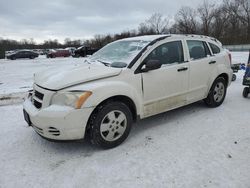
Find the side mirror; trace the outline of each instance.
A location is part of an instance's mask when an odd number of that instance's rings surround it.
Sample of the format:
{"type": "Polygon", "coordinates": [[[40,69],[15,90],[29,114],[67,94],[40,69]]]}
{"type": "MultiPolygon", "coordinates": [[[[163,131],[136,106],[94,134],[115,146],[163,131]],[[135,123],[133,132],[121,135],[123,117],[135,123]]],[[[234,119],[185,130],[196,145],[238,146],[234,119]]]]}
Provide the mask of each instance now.
{"type": "Polygon", "coordinates": [[[153,70],[155,70],[161,68],[162,64],[159,60],[150,60],[146,62],[145,66],[146,67],[142,69],[142,72],[147,72],[153,70]]]}

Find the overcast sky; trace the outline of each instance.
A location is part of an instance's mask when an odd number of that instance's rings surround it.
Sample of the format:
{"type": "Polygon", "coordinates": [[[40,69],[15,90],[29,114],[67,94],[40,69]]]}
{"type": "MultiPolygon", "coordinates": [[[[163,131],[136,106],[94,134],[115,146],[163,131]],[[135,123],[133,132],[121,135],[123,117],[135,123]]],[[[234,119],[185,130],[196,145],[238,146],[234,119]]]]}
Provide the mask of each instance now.
{"type": "Polygon", "coordinates": [[[38,0],[0,0],[0,37],[5,38],[16,39],[16,40],[33,38],[35,41],[40,42],[47,39],[59,39],[59,41],[63,42],[65,38],[78,39],[84,39],[93,37],[96,34],[103,34],[121,32],[130,29],[137,29],[138,25],[154,13],[161,13],[167,16],[174,16],[181,6],[190,6],[195,7],[203,1],[199,0],[38,0]]]}

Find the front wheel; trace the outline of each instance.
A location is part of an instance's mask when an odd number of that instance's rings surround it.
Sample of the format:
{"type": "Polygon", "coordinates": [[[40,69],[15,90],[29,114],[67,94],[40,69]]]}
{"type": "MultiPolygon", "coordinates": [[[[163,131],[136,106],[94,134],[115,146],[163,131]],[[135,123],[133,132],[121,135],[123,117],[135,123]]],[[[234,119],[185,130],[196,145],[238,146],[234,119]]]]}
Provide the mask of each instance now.
{"type": "Polygon", "coordinates": [[[109,102],[105,104],[98,107],[96,111],[91,115],[89,123],[90,129],[90,138],[92,143],[96,145],[106,149],[115,147],[121,144],[128,136],[131,129],[132,121],[132,114],[129,108],[124,103],[120,102],[109,102]]]}
{"type": "Polygon", "coordinates": [[[227,89],[227,87],[225,79],[221,77],[220,77],[216,79],[213,84],[206,99],[204,99],[205,104],[209,107],[213,107],[212,108],[220,106],[223,102],[225,98],[227,89]]]}

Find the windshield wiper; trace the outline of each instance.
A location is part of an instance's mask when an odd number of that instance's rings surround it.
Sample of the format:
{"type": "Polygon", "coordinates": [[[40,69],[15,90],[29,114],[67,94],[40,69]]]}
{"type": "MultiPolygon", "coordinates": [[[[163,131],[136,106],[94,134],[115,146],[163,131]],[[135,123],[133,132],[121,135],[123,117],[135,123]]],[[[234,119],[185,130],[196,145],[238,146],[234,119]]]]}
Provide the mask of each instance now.
{"type": "Polygon", "coordinates": [[[105,62],[100,60],[96,60],[99,62],[105,65],[106,66],[110,66],[110,63],[105,62]]]}
{"type": "Polygon", "coordinates": [[[87,59],[85,59],[84,62],[88,62],[86,63],[91,64],[91,62],[87,59]]]}

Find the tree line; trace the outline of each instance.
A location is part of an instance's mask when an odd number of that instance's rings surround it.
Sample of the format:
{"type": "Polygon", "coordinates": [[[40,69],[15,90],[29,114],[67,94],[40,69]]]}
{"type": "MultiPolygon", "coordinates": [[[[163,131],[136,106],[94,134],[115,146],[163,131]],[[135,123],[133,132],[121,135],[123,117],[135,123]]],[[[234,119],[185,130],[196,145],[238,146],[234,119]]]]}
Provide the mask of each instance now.
{"type": "Polygon", "coordinates": [[[184,6],[180,8],[174,17],[165,16],[159,13],[154,13],[151,17],[140,23],[137,29],[130,30],[115,34],[95,35],[92,39],[86,40],[73,40],[66,38],[63,44],[56,40],[47,40],[40,44],[36,44],[33,39],[17,41],[13,40],[3,39],[0,38],[0,58],[3,57],[6,50],[23,49],[49,49],[53,48],[76,47],[83,45],[90,46],[94,48],[100,48],[113,41],[124,38],[136,36],[158,34],[166,34],[170,33],[175,34],[197,34],[211,36],[217,38],[224,44],[250,44],[250,0],[224,0],[220,3],[212,3],[207,0],[205,0],[195,8],[188,6],[184,6]]]}

